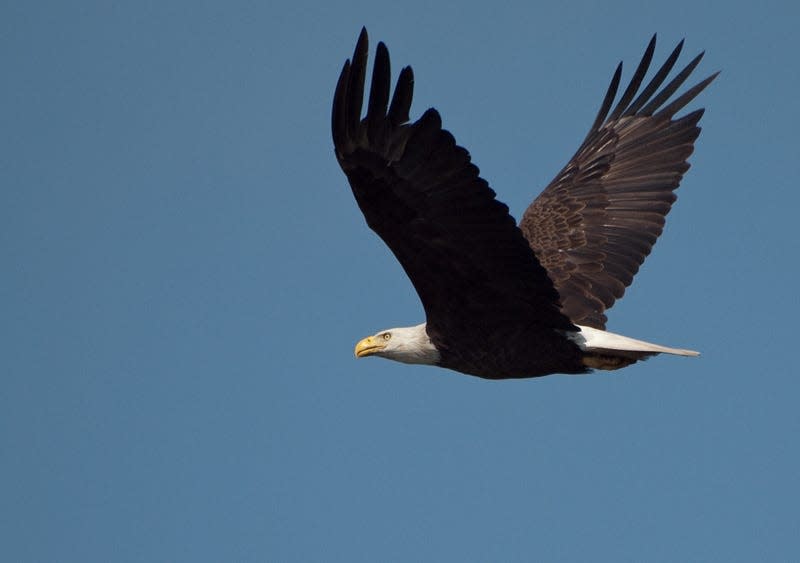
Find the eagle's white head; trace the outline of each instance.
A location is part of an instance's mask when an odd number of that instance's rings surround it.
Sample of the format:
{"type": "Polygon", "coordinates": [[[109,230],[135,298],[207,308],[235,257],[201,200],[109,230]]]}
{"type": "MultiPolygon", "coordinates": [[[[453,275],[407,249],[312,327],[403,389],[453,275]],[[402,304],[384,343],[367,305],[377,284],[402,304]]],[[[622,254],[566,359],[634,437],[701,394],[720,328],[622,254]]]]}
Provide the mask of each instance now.
{"type": "Polygon", "coordinates": [[[405,363],[433,365],[437,364],[440,358],[440,354],[431,341],[426,331],[426,323],[415,326],[395,328],[383,330],[358,342],[355,347],[355,355],[359,358],[373,355],[386,358],[405,363]]]}

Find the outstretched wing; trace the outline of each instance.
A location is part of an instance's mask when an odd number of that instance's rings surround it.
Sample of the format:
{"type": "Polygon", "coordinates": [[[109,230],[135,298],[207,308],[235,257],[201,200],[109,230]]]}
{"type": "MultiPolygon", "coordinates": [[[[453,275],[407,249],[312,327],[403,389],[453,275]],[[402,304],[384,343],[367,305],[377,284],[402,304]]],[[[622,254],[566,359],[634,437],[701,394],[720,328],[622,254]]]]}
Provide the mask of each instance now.
{"type": "Polygon", "coordinates": [[[332,131],[336,156],[350,183],[354,195],[370,227],[384,240],[406,271],[423,303],[431,336],[471,332],[475,337],[501,322],[531,324],[568,330],[575,327],[559,312],[557,292],[505,206],[497,200],[465,149],[456,145],[453,136],[442,128],[438,111],[429,108],[416,123],[408,123],[413,90],[413,73],[409,67],[402,69],[390,104],[390,59],[384,43],[378,43],[366,116],[361,119],[368,44],[366,29],[361,31],[352,61],[346,61],[336,88],[332,113],[332,131]]]}
{"type": "Polygon", "coordinates": [[[700,132],[698,123],[703,113],[701,108],[675,120],[674,115],[699,94],[718,74],[713,74],[665,106],[665,102],[677,91],[700,61],[704,53],[697,56],[665,86],[661,86],[678,58],[683,45],[681,41],[644,89],[636,96],[652,59],[656,39],[654,35],[619,103],[611,110],[619,86],[622,64],[618,66],[599,112],[586,138],[572,159],[524,213],[520,227],[540,261],[547,270],[561,297],[561,311],[575,323],[603,329],[607,320],[604,311],[622,296],[662,231],[667,213],[676,199],[674,192],[689,167],[687,159],[693,151],[693,144],[700,132]]]}

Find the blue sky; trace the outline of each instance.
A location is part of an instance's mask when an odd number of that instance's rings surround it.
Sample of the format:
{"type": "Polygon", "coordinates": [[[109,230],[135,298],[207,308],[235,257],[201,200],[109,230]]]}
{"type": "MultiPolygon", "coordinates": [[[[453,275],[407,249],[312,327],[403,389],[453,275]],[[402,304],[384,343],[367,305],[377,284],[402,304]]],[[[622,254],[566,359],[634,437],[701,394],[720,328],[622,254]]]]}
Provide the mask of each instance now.
{"type": "Polygon", "coordinates": [[[645,8],[640,2],[504,3],[436,3],[411,1],[400,3],[340,2],[110,3],[5,3],[0,10],[0,147],[0,312],[0,545],[8,561],[784,561],[798,558],[799,378],[795,362],[799,239],[796,231],[798,139],[797,9],[784,2],[734,2],[712,8],[683,0],[645,8]],[[625,297],[610,313],[610,330],[704,352],[699,359],[657,358],[613,374],[490,383],[439,369],[352,358],[354,341],[381,328],[420,323],[423,313],[410,284],[389,251],[365,225],[332,152],[328,119],[334,83],[362,25],[389,46],[394,70],[412,63],[417,78],[413,118],[432,105],[516,217],[567,160],[586,133],[619,59],[629,76],[654,31],[659,61],[685,36],[684,61],[706,49],[695,80],[722,69],[720,78],[691,107],[707,107],[695,155],[662,238],[625,297]]]}

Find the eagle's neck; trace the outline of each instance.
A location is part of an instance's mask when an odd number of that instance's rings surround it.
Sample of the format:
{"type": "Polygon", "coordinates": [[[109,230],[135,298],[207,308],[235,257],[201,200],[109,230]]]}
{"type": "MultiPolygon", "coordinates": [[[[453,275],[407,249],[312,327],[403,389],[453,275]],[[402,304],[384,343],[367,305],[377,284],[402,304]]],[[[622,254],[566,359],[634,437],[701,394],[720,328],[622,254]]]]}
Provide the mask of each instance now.
{"type": "Polygon", "coordinates": [[[440,359],[440,354],[431,341],[426,331],[426,322],[416,326],[391,329],[392,338],[391,345],[383,353],[384,357],[405,363],[416,364],[437,365],[440,359]]]}

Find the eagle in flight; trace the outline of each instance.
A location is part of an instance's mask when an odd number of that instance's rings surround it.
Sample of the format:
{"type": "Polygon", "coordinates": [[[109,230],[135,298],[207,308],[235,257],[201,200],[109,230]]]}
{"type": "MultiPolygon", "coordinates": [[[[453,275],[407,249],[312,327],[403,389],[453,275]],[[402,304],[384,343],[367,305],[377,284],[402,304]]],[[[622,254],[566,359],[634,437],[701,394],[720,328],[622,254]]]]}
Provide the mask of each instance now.
{"type": "Polygon", "coordinates": [[[369,227],[388,245],[409,277],[422,302],[427,322],[415,326],[383,330],[358,342],[355,349],[356,357],[378,356],[408,363],[429,364],[488,379],[525,378],[557,373],[578,374],[598,369],[615,370],[660,353],[696,357],[697,352],[658,345],[606,331],[606,312],[625,291],[661,233],[700,130],[701,109],[675,116],[716,78],[716,72],[671,100],[701,60],[702,52],[666,83],[683,47],[682,40],[643,88],[644,79],[654,54],[656,40],[653,36],[630,82],[615,105],[623,65],[618,65],[594,122],[573,157],[526,210],[518,224],[472,162],[468,151],[457,144],[435,109],[427,109],[416,122],[409,119],[415,79],[411,67],[402,68],[392,95],[389,52],[382,42],[377,45],[366,112],[362,117],[368,52],[368,33],[362,28],[352,59],[346,60],[336,86],[332,110],[332,134],[336,156],[369,227]]]}

